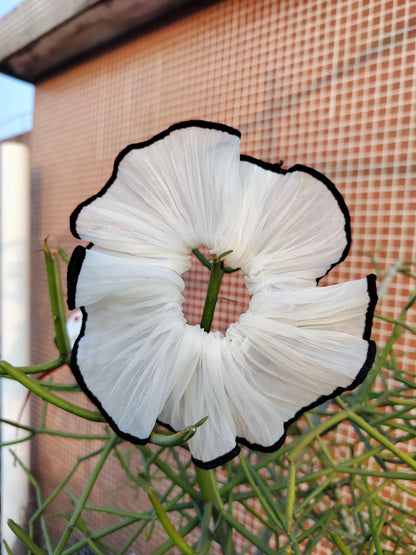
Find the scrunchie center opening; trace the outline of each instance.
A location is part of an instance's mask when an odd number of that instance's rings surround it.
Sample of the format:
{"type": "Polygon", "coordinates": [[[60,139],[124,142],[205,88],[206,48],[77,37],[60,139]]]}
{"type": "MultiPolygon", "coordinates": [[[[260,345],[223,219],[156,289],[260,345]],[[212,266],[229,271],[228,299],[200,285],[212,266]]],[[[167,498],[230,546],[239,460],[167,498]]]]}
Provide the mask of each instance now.
{"type": "MultiPolygon", "coordinates": [[[[222,280],[219,297],[216,307],[211,330],[224,333],[230,325],[238,320],[241,314],[245,312],[248,308],[250,300],[250,296],[244,281],[244,273],[240,270],[232,273],[225,273],[222,280]]],[[[193,254],[191,255],[192,267],[186,272],[182,276],[185,283],[183,311],[187,322],[191,325],[196,325],[200,324],[203,309],[207,292],[210,275],[210,271],[193,254]]],[[[210,261],[209,247],[201,246],[197,249],[210,261]]]]}

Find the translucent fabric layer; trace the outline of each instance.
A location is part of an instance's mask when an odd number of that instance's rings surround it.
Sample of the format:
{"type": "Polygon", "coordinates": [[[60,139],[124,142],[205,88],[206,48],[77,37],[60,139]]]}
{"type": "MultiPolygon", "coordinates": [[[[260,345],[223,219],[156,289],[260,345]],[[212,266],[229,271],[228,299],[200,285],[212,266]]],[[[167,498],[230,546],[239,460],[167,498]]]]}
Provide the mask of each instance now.
{"type": "Polygon", "coordinates": [[[111,179],[99,193],[79,206],[70,219],[73,234],[91,242],[89,249],[76,248],[67,274],[69,307],[83,306],[83,326],[73,351],[72,368],[80,384],[119,434],[132,441],[146,442],[157,420],[178,431],[206,417],[210,417],[188,443],[195,463],[207,469],[227,461],[238,452],[238,442],[267,452],[281,446],[290,422],[308,408],[358,384],[365,377],[374,357],[374,345],[369,339],[376,294],[373,277],[329,287],[316,287],[317,280],[345,257],[349,247],[349,216],[341,196],[324,176],[299,165],[288,172],[248,157],[239,158],[239,133],[231,128],[205,122],[187,122],[176,125],[149,141],[128,147],[118,156],[111,179]],[[205,243],[215,255],[232,250],[226,262],[242,269],[252,298],[248,310],[224,334],[208,332],[186,323],[182,310],[184,283],[180,275],[189,267],[191,250],[205,243]]]}
{"type": "Polygon", "coordinates": [[[325,275],[330,268],[344,257],[349,247],[349,218],[344,202],[331,183],[323,176],[312,170],[298,166],[285,173],[279,173],[265,169],[253,162],[242,161],[240,167],[243,191],[239,225],[235,229],[234,245],[238,245],[229,259],[230,266],[239,265],[247,275],[247,285],[251,293],[267,287],[287,287],[315,285],[316,280],[325,275]],[[264,187],[259,187],[259,183],[263,183],[264,187]]]}

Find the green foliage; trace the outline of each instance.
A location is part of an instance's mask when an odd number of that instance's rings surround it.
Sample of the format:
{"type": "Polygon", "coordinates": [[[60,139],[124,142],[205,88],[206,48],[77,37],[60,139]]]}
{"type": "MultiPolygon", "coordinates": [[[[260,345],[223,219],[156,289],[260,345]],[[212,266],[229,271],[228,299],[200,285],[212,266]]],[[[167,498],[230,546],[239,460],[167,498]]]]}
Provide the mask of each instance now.
{"type": "MultiPolygon", "coordinates": [[[[48,429],[43,418],[40,427],[25,426],[17,422],[3,421],[27,432],[27,436],[15,442],[27,441],[39,433],[62,437],[94,439],[94,449],[79,459],[66,477],[46,499],[36,478],[15,454],[16,461],[24,470],[34,490],[37,506],[26,527],[10,521],[11,528],[30,553],[68,555],[88,548],[92,554],[126,554],[140,534],[150,538],[157,518],[166,531],[166,541],[153,551],[153,555],[167,553],[176,545],[176,552],[206,554],[220,551],[227,555],[238,553],[275,554],[313,554],[317,545],[326,545],[332,553],[361,555],[410,553],[415,543],[416,516],[411,506],[416,506],[415,413],[416,405],[415,376],[401,367],[397,342],[404,332],[416,335],[416,331],[407,322],[407,316],[416,301],[416,289],[413,289],[398,318],[379,317],[391,326],[390,338],[379,349],[375,364],[366,380],[358,389],[308,413],[290,428],[288,440],[277,453],[263,455],[244,449],[238,457],[216,472],[197,469],[189,462],[186,442],[203,422],[198,423],[174,435],[155,429],[151,443],[156,445],[135,446],[128,444],[113,434],[103,422],[101,434],[79,434],[48,429]],[[90,502],[91,493],[108,457],[116,457],[125,476],[124,487],[144,489],[151,501],[152,509],[141,512],[109,506],[97,506],[90,502]],[[70,495],[73,505],[72,514],[64,515],[66,527],[57,545],[52,545],[51,534],[53,524],[46,515],[52,501],[70,495]],[[65,489],[70,479],[90,459],[95,461],[80,497],[65,489]],[[89,530],[88,515],[92,511],[112,516],[112,524],[100,530],[89,530]],[[130,530],[128,540],[114,550],[109,537],[121,529],[130,530]],[[139,450],[142,464],[137,469],[129,455],[139,450]],[[250,517],[254,526],[246,528],[238,517],[243,513],[250,517]]],[[[41,381],[27,375],[54,369],[69,361],[69,357],[59,272],[58,256],[67,261],[66,253],[53,254],[45,243],[45,252],[58,355],[56,361],[35,367],[17,368],[0,361],[1,376],[19,381],[43,400],[82,418],[99,422],[104,420],[99,413],[85,409],[60,397],[60,392],[78,390],[76,385],[41,381]]],[[[400,273],[413,283],[412,264],[395,264],[395,273],[400,273]]]]}

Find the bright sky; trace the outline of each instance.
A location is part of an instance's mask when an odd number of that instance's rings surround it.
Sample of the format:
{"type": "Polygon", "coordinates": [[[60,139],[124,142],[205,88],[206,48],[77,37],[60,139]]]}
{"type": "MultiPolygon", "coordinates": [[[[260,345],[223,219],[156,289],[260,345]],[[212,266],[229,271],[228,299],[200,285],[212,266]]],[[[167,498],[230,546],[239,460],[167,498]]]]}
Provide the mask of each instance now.
{"type": "MultiPolygon", "coordinates": [[[[34,93],[34,86],[25,82],[10,77],[0,73],[0,141],[28,131],[32,128],[34,93]]],[[[0,19],[15,7],[23,1],[21,0],[0,0],[0,19]]]]}

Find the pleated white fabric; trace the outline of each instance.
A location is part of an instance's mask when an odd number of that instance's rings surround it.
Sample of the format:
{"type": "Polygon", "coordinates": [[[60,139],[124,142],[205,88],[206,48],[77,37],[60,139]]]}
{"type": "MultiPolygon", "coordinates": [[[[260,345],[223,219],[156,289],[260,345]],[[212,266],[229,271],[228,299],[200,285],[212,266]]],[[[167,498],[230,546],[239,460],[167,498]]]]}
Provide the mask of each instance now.
{"type": "Polygon", "coordinates": [[[71,217],[71,228],[75,236],[91,242],[90,248],[74,252],[68,275],[69,307],[83,306],[83,327],[74,349],[72,367],[78,380],[118,433],[133,441],[146,442],[157,420],[177,430],[210,416],[188,444],[195,463],[207,469],[222,463],[238,453],[237,441],[267,451],[280,447],[289,424],[306,409],[361,382],[374,359],[374,345],[369,338],[376,293],[372,277],[328,287],[316,287],[317,280],[346,256],[349,246],[349,219],[345,204],[333,185],[321,175],[300,165],[287,171],[247,157],[240,158],[238,131],[208,122],[187,122],[176,125],[147,142],[129,146],[118,156],[111,179],[99,193],[79,206],[71,217]],[[230,266],[242,268],[252,298],[248,310],[224,334],[208,332],[186,323],[182,310],[184,283],[180,275],[190,267],[190,251],[201,245],[208,245],[214,255],[233,250],[225,259],[230,266]]]}

